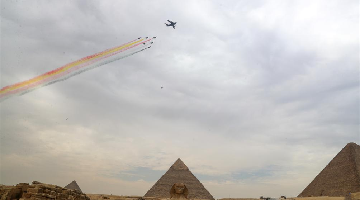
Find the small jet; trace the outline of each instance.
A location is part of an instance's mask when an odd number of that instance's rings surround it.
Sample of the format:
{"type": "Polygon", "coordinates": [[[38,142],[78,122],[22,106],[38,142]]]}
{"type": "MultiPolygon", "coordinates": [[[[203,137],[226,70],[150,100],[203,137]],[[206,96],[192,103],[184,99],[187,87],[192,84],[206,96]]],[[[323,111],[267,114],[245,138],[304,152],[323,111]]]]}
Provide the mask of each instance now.
{"type": "Polygon", "coordinates": [[[165,23],[166,26],[172,26],[175,30],[175,26],[177,22],[173,22],[169,20],[167,20],[170,24],[165,23]]]}

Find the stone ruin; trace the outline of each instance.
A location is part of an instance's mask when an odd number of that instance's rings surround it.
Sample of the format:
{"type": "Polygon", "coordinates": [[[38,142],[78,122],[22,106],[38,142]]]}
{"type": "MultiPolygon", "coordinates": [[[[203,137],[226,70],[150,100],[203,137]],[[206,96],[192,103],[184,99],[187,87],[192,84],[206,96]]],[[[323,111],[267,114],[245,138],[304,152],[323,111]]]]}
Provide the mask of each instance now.
{"type": "Polygon", "coordinates": [[[183,162],[179,157],[169,169],[153,186],[144,196],[143,198],[148,200],[153,199],[163,199],[176,198],[177,196],[172,189],[174,186],[174,184],[183,184],[186,189],[186,199],[203,199],[214,200],[213,196],[208,192],[200,181],[193,175],[189,169],[183,162]]]}
{"type": "Polygon", "coordinates": [[[67,189],[59,186],[48,184],[41,183],[36,181],[33,181],[31,186],[27,183],[20,183],[15,186],[10,186],[0,185],[0,200],[89,200],[91,199],[81,192],[77,190],[67,189]]]}
{"type": "Polygon", "coordinates": [[[348,196],[352,193],[356,193],[360,192],[360,146],[355,143],[348,143],[330,162],[315,178],[299,195],[298,197],[317,197],[322,196],[339,197],[343,197],[348,196]]]}

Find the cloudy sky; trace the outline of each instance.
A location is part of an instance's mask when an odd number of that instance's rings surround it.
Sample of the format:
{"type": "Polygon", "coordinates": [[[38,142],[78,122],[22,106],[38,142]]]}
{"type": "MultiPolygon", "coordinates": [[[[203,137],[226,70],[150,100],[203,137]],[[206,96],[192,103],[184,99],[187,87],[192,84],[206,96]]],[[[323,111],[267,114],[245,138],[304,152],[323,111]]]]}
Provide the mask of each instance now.
{"type": "Polygon", "coordinates": [[[0,103],[1,119],[1,169],[0,184],[10,185],[34,180],[64,186],[76,179],[83,192],[127,195],[143,195],[177,159],[181,158],[215,198],[234,197],[285,196],[297,196],[348,142],[360,144],[359,123],[359,2],[351,0],[311,1],[263,0],[223,1],[167,1],[127,0],[91,1],[1,0],[1,87],[27,80],[81,58],[124,43],[139,37],[158,36],[151,49],[26,94],[8,99],[0,103]],[[178,22],[175,30],[164,25],[167,19],[178,22]]]}

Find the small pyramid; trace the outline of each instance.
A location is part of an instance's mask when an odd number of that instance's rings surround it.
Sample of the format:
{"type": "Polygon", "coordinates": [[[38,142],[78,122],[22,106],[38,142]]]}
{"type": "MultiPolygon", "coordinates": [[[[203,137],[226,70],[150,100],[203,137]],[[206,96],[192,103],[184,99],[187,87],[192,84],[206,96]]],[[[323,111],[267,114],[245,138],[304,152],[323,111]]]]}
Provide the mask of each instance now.
{"type": "Polygon", "coordinates": [[[189,169],[179,157],[169,169],[153,186],[144,196],[145,197],[168,198],[170,198],[170,190],[174,183],[184,183],[188,189],[189,194],[188,195],[188,199],[207,199],[214,200],[213,196],[209,193],[198,179],[193,175],[189,169]]]}
{"type": "Polygon", "coordinates": [[[355,143],[348,143],[330,162],[315,178],[303,191],[298,197],[321,196],[331,196],[335,197],[344,196],[350,193],[360,192],[360,146],[355,143]]]}
{"type": "Polygon", "coordinates": [[[64,187],[65,188],[69,189],[76,190],[80,191],[82,194],[82,192],[79,186],[76,182],[75,180],[73,181],[69,184],[64,187]]]}

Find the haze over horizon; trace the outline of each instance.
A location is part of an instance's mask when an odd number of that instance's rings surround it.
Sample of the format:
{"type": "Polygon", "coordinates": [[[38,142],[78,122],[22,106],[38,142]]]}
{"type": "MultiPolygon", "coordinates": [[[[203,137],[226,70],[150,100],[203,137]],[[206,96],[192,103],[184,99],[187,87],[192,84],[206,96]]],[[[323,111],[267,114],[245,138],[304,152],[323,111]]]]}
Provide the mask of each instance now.
{"type": "Polygon", "coordinates": [[[274,0],[234,1],[147,1],[143,0],[103,1],[90,1],[1,0],[1,87],[27,80],[81,58],[119,45],[140,37],[158,37],[151,49],[78,75],[62,82],[47,86],[21,96],[14,97],[0,103],[0,184],[11,185],[19,183],[36,181],[64,186],[76,180],[83,192],[97,194],[144,195],[179,157],[216,199],[230,197],[297,196],[348,142],[360,143],[359,52],[359,1],[299,1],[274,0]],[[164,25],[168,19],[177,22],[176,29],[164,25]]]}

